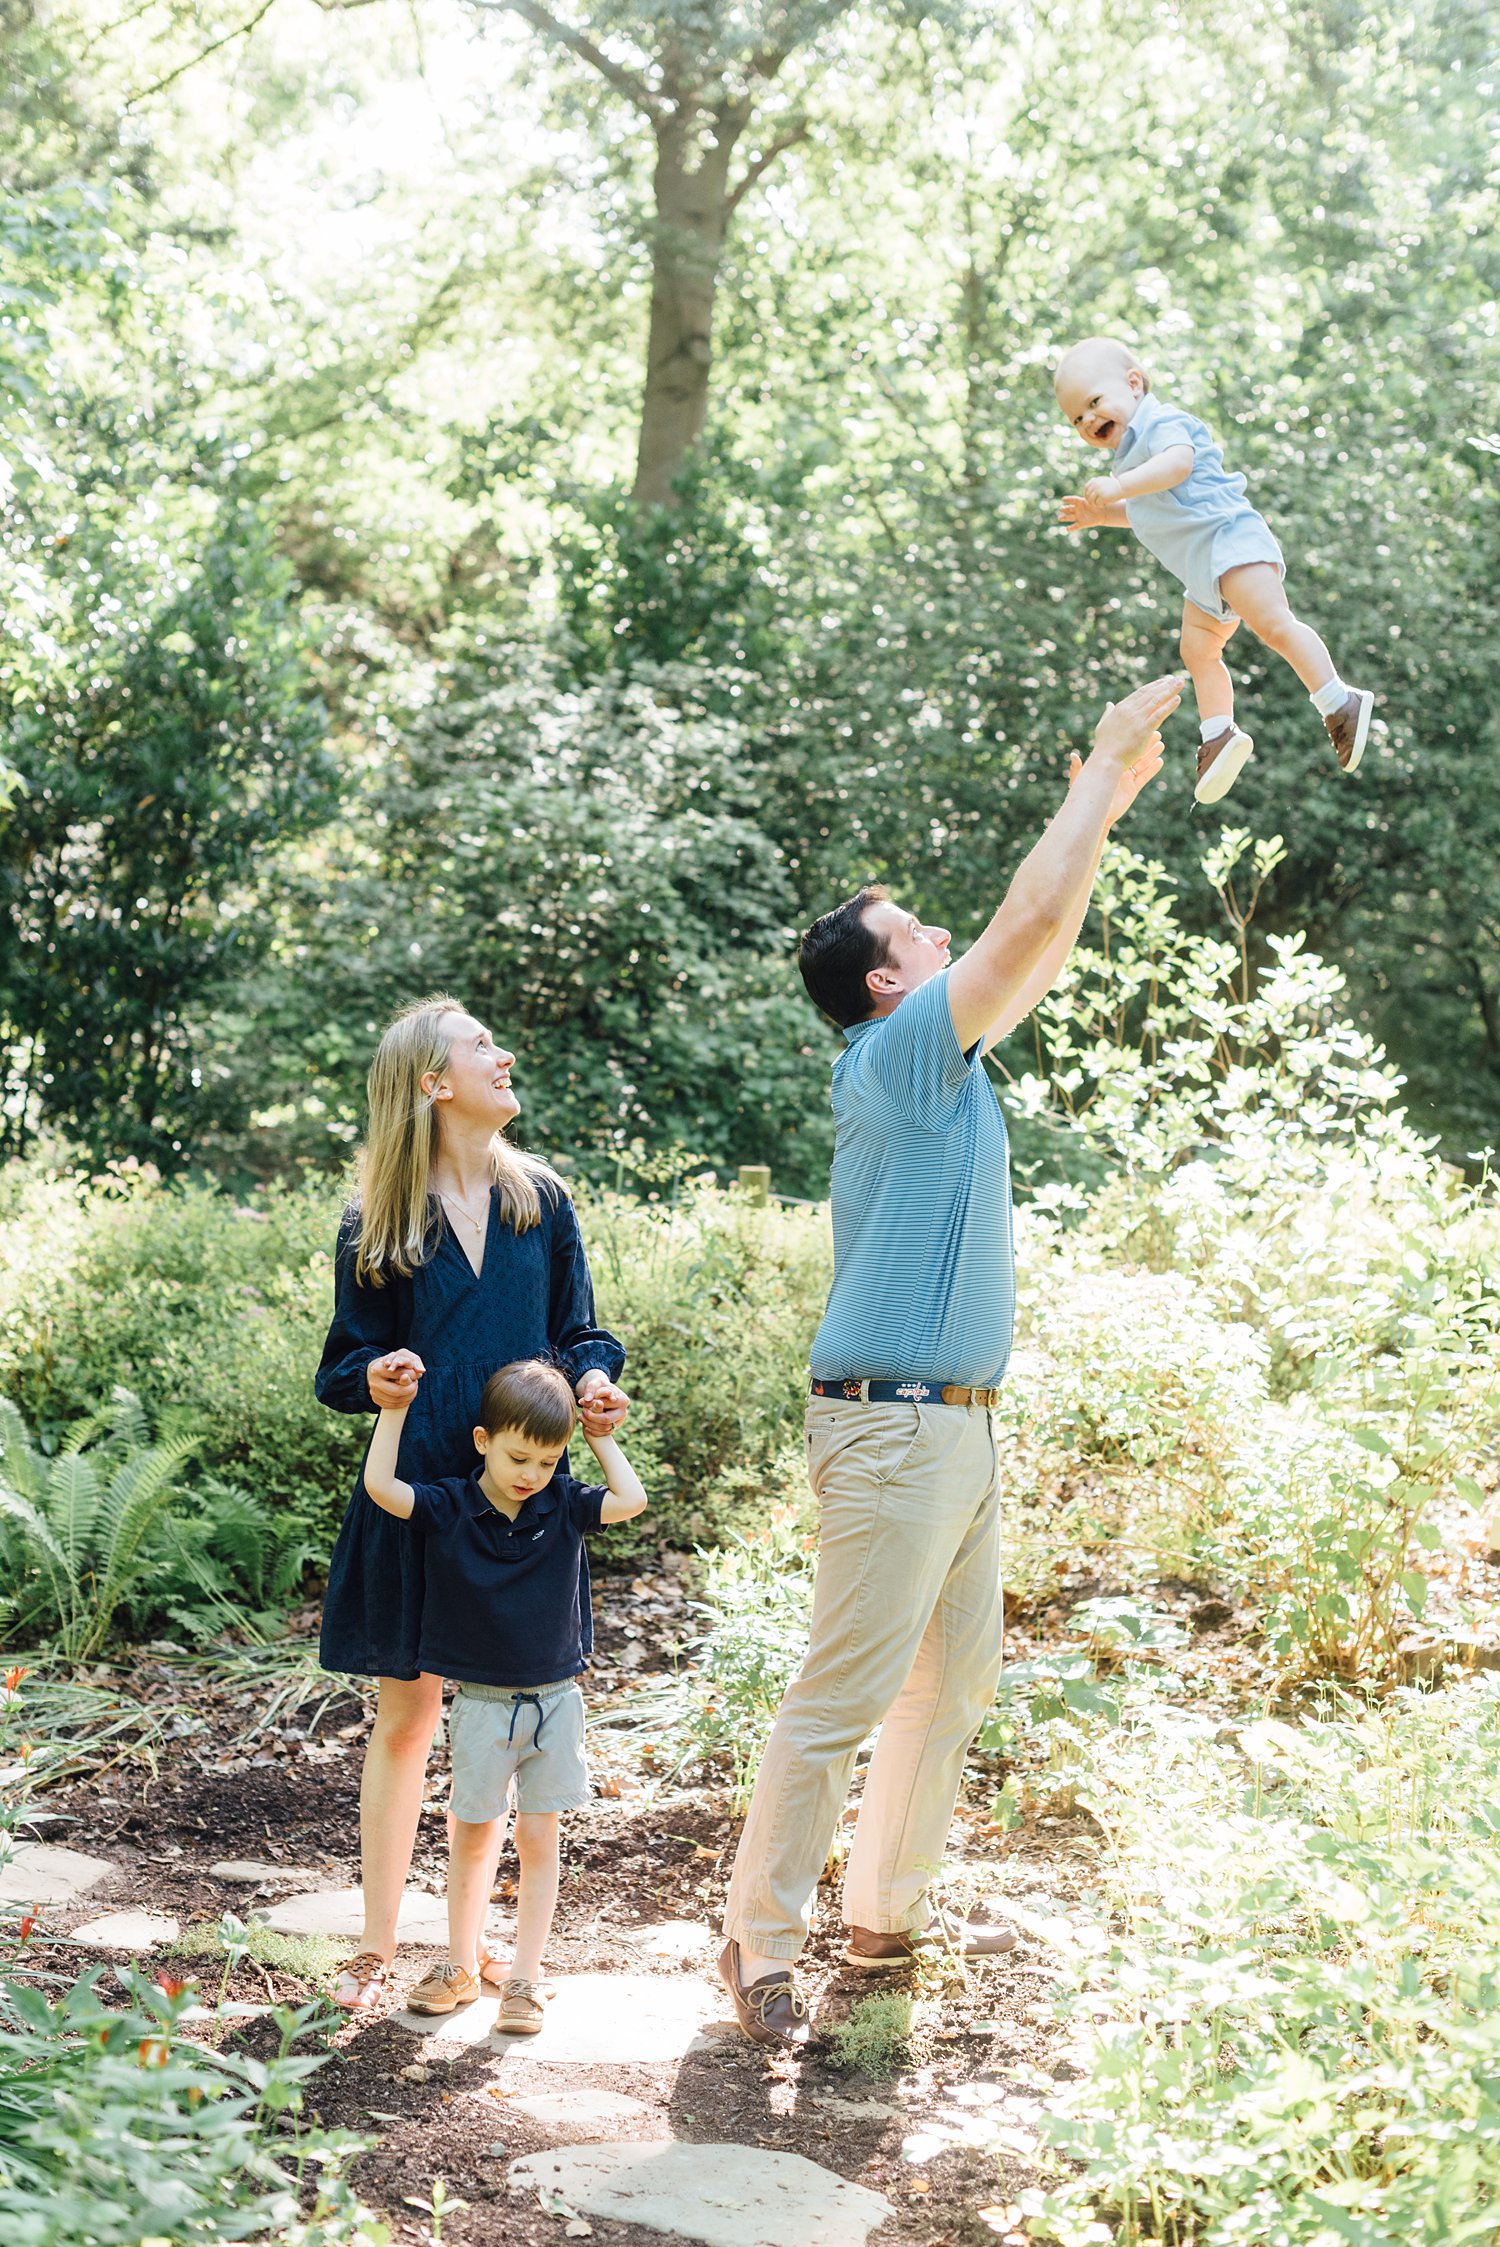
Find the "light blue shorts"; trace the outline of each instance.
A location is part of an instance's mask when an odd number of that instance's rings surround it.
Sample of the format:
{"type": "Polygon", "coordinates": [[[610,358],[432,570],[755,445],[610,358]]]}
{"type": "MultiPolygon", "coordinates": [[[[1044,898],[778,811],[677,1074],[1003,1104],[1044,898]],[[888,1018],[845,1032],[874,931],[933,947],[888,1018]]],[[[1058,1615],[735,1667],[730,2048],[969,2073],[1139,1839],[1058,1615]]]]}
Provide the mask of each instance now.
{"type": "Polygon", "coordinates": [[[505,1816],[513,1792],[517,1813],[555,1813],[583,1806],[591,1799],[585,1752],[585,1708],[578,1680],[571,1680],[519,1690],[460,1681],[450,1708],[449,1727],[453,1817],[464,1823],[486,1823],[505,1816]]]}
{"type": "Polygon", "coordinates": [[[1216,529],[1204,526],[1211,533],[1189,552],[1185,589],[1189,600],[1222,622],[1235,613],[1223,599],[1219,582],[1226,571],[1251,563],[1270,563],[1285,577],[1285,563],[1279,544],[1262,516],[1250,509],[1216,529]]]}

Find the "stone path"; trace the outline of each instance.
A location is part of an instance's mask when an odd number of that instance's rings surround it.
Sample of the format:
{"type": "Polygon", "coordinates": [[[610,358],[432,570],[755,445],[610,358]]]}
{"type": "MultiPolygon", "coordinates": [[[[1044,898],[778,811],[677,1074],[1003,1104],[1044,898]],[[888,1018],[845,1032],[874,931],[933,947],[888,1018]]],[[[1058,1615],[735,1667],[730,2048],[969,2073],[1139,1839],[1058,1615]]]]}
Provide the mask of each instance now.
{"type": "MultiPolygon", "coordinates": [[[[362,1893],[358,1886],[298,1893],[271,1907],[266,1916],[268,1925],[283,1932],[357,1938],[363,1927],[362,1893]]],[[[414,1944],[447,1945],[447,1918],[444,1900],[411,1886],[404,1892],[397,1919],[398,1939],[414,1944]]]]}
{"type": "Polygon", "coordinates": [[[146,1952],[176,1940],[180,1932],[180,1922],[173,1918],[140,1909],[106,1915],[73,1929],[70,1940],[85,1947],[134,1954],[146,1952]]]}
{"type": "Polygon", "coordinates": [[[664,2144],[621,2143],[563,2148],[518,2159],[509,2169],[511,2184],[562,2200],[569,2211],[633,2222],[661,2232],[674,2232],[710,2247],[865,2247],[868,2234],[895,2212],[884,2196],[835,2176],[801,2156],[726,2144],[668,2142],[664,2144]]]}
{"type": "MultiPolygon", "coordinates": [[[[503,2070],[505,2107],[558,2135],[558,2145],[511,2162],[509,2181],[558,2216],[611,2218],[714,2247],[859,2247],[895,2212],[887,2198],[798,2155],[749,2146],[622,2136],[652,2113],[645,2101],[575,2080],[579,2070],[620,2065],[668,2069],[736,2034],[723,1992],[708,1971],[715,1940],[706,1925],[678,1919],[621,1933],[646,1970],[559,1976],[541,2034],[525,2039],[501,2036],[495,2027],[499,1996],[489,1995],[447,2017],[395,2013],[393,2023],[438,2052],[488,2047],[492,2079],[503,2070]],[[650,1961],[668,1962],[677,1971],[648,1970],[650,1961]]],[[[0,1898],[54,1908],[73,1904],[117,1869],[109,1861],[55,1846],[25,1842],[0,1872],[0,1898]]],[[[354,1937],[363,1923],[359,1889],[306,1886],[264,1909],[266,1923],[282,1932],[354,1937]]],[[[72,1929],[72,1940],[88,1948],[141,1955],[177,1938],[179,1922],[160,1912],[137,1910],[103,1914],[72,1929]]],[[[443,1899],[410,1887],[402,1900],[397,1930],[405,1943],[442,1948],[447,1942],[443,1899]]],[[[310,1868],[226,1859],[207,1870],[227,1891],[282,1888],[290,1881],[317,1881],[310,1868]]],[[[884,2118],[898,2111],[878,2101],[842,2100],[822,2093],[833,2110],[884,2118]]],[[[263,2007],[229,2004],[222,2012],[252,2019],[263,2007]]]]}
{"type": "Polygon", "coordinates": [[[112,1862],[52,1844],[16,1843],[8,1860],[0,1870],[0,1901],[36,1906],[60,1907],[71,1904],[115,1870],[112,1862]]]}
{"type": "Polygon", "coordinates": [[[561,2066],[671,2063],[707,2048],[714,2030],[721,2025],[726,2003],[722,1992],[694,1976],[585,1973],[558,1978],[541,2033],[531,2037],[502,2036],[492,2030],[499,2006],[499,1996],[486,1996],[450,2015],[431,2017],[400,2011],[392,2017],[403,2028],[440,2045],[474,2046],[493,2038],[495,2049],[516,2062],[561,2066]]]}

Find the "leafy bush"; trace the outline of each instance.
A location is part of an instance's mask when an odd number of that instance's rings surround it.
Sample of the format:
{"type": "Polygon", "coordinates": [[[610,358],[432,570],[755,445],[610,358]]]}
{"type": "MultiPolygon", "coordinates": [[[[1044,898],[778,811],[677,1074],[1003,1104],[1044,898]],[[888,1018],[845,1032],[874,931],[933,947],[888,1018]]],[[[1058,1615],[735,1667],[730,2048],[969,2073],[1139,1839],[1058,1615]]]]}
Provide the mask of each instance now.
{"type": "Polygon", "coordinates": [[[96,1968],[51,2001],[21,1981],[0,1982],[0,2224],[13,2247],[134,2247],[147,2237],[218,2247],[219,2242],[274,2238],[307,2247],[376,2246],[389,2236],[345,2187],[341,2173],[361,2141],[299,2126],[304,2086],[323,2058],[290,2050],[320,2007],[280,2013],[281,2049],[269,2063],[193,2042],[178,2028],[191,1992],[170,1993],[136,1969],[117,1970],[125,2001],[105,2000],[96,1968]],[[317,2180],[314,2207],[303,2210],[299,2188],[310,2163],[317,2180]]]}
{"type": "MultiPolygon", "coordinates": [[[[652,1519],[661,1533],[683,1543],[719,1536],[732,1524],[761,1521],[792,1471],[780,1465],[790,1441],[801,1445],[808,1346],[823,1309],[831,1264],[825,1209],[755,1205],[740,1194],[702,1183],[689,1186],[671,1204],[636,1200],[614,1193],[588,1197],[581,1211],[603,1319],[628,1345],[627,1385],[641,1401],[639,1428],[650,1442],[652,1519]]],[[[801,1488],[800,1459],[793,1482],[801,1488]]]]}
{"type": "Polygon", "coordinates": [[[246,1204],[199,1184],[165,1189],[149,1171],[120,1172],[21,1193],[8,1233],[25,1243],[0,1290],[0,1384],[46,1441],[90,1411],[117,1386],[129,1387],[164,1434],[191,1427],[202,1470],[248,1488],[255,1505],[294,1512],[307,1538],[326,1549],[340,1518],[367,1429],[316,1404],[311,1385],[332,1305],[332,1249],[341,1197],[333,1183],[264,1190],[246,1204]]]}
{"type": "Polygon", "coordinates": [[[1085,1798],[1109,1837],[1098,1916],[1052,1925],[1067,1974],[1059,2009],[1076,2023],[1080,2080],[1053,2097],[1047,2135],[1078,2171],[1023,2199],[1033,2236],[1074,2247],[1107,2237],[1223,2247],[1325,2247],[1335,2239],[1370,2247],[1444,2247],[1494,2238],[1500,2217],[1493,2009],[1500,1968],[1500,1688],[1486,1675],[1439,1695],[1402,1694],[1380,1712],[1349,1701],[1324,1721],[1248,1723],[1232,1740],[1137,1697],[1126,1729],[1094,1744],[1085,1798]]]}

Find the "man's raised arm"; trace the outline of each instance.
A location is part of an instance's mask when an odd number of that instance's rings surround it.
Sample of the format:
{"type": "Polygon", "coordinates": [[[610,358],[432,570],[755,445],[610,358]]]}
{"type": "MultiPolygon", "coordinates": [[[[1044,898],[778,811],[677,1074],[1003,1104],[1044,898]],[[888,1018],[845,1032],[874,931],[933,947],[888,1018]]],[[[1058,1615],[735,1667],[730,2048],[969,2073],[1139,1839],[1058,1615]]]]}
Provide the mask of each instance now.
{"type": "Polygon", "coordinates": [[[961,1049],[1005,1034],[1041,995],[1040,974],[1049,964],[1048,988],[1080,927],[1102,848],[1132,768],[1151,751],[1158,727],[1179,703],[1183,678],[1175,674],[1147,684],[1106,710],[1095,731],[1093,749],[1070,789],[1066,801],[1016,873],[1000,906],[973,946],[947,972],[949,1008],[961,1049]]]}

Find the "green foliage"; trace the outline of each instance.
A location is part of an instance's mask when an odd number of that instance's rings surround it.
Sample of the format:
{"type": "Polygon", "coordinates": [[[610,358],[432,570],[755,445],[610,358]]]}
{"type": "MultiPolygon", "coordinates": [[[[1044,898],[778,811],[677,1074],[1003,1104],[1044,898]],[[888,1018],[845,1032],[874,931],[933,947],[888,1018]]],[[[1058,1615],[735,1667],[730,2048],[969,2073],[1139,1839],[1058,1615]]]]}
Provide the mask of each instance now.
{"type": "Polygon", "coordinates": [[[118,1972],[123,1998],[104,1996],[101,1969],[83,1976],[52,2002],[23,1981],[0,1983],[0,2219],[15,2247],[134,2247],[147,2236],[202,2243],[274,2238],[303,2247],[377,2247],[389,2236],[344,2184],[342,2172],[362,2141],[301,2125],[304,2085],[323,2060],[290,2049],[309,2026],[314,2008],[279,2014],[280,2051],[267,2063],[193,2043],[177,2026],[186,2004],[135,1969],[118,1972]],[[310,2171],[316,2181],[311,2209],[299,2206],[299,2187],[310,2171]]]}
{"type": "Polygon", "coordinates": [[[146,495],[115,490],[116,475],[102,463],[79,474],[61,525],[53,477],[13,506],[0,547],[0,582],[28,622],[0,665],[0,757],[17,775],[16,793],[0,818],[0,1023],[6,1148],[18,1152],[41,1125],[54,1122],[105,1154],[131,1153],[174,1165],[206,1099],[190,1021],[207,996],[257,954],[267,931],[244,907],[246,888],[272,848],[327,813],[332,770],[321,748],[322,717],[309,688],[289,575],[255,511],[230,503],[166,536],[146,495]],[[78,1008],[87,994],[87,1036],[78,1008]]]}
{"type": "Polygon", "coordinates": [[[1492,2017],[1500,1959],[1500,1883],[1491,1842],[1500,1825],[1500,1700],[1487,1676],[1440,1695],[1402,1694],[1380,1711],[1349,1702],[1324,1720],[1251,1722],[1230,1740],[1138,1696],[1125,1731],[1100,1740],[1090,1759],[1085,1799],[1110,1838],[1099,1914],[1050,1925],[1063,1954],[1059,2011],[1075,2022],[1079,2079],[1051,2097],[1045,2132],[1069,2167],[1048,2190],[1023,2197],[1032,2236],[1070,2247],[1105,2236],[1185,2247],[1196,2241],[1314,2247],[1339,2239],[1376,2247],[1491,2240],[1498,2222],[1492,2017]]]}
{"type": "Polygon", "coordinates": [[[348,1948],[332,1936],[284,1934],[254,1919],[248,1923],[233,1922],[234,1936],[226,1935],[224,1921],[189,1923],[162,1954],[173,1959],[221,1964],[229,1957],[248,1958],[253,1962],[315,1983],[327,1980],[348,1948]]]}
{"type": "Polygon", "coordinates": [[[730,1522],[762,1523],[784,1493],[787,1444],[800,1447],[808,1339],[822,1313],[831,1266],[826,1214],[822,1208],[756,1206],[740,1195],[700,1183],[666,1204],[607,1193],[589,1197],[581,1212],[603,1319],[627,1343],[629,1383],[640,1398],[652,1464],[652,1516],[663,1533],[682,1543],[714,1537],[730,1522]]]}
{"type": "Polygon", "coordinates": [[[81,1662],[95,1654],[110,1632],[117,1610],[136,1599],[154,1567],[153,1537],[176,1496],[176,1478],[194,1446],[191,1436],[152,1445],[139,1399],[117,1388],[111,1409],[79,1424],[51,1460],[31,1447],[22,1417],[8,1400],[0,1399],[0,1563],[24,1628],[52,1632],[65,1659],[81,1662]]]}
{"type": "Polygon", "coordinates": [[[217,1056],[228,1080],[277,1116],[282,1139],[326,1160],[362,1112],[363,1080],[377,1026],[413,990],[453,989],[518,1052],[527,1106],[548,1142],[605,1177],[635,1144],[688,1147],[701,1161],[731,1166],[778,1142],[778,1179],[791,1188],[818,1180],[828,1153],[820,1106],[826,1062],[823,1041],[791,962],[796,900],[781,851],[764,830],[763,784],[739,719],[715,706],[698,673],[678,664],[579,682],[552,660],[487,650],[483,633],[380,724],[402,734],[401,754],[374,767],[356,806],[362,833],[333,894],[322,861],[286,899],[279,955],[251,995],[259,1035],[217,1056]],[[310,980],[321,995],[316,1014],[305,1007],[310,980]]]}
{"type": "Polygon", "coordinates": [[[317,1405],[311,1383],[332,1308],[332,1249],[341,1199],[330,1187],[271,1188],[244,1202],[197,1184],[166,1189],[149,1174],[127,1169],[96,1181],[59,1181],[49,1187],[18,1173],[14,1216],[4,1233],[11,1252],[0,1288],[0,1382],[49,1442],[120,1383],[140,1395],[149,1420],[168,1431],[192,1428],[203,1476],[245,1494],[220,1510],[217,1539],[231,1535],[230,1512],[247,1526],[245,1509],[277,1524],[274,1547],[240,1541],[253,1597],[269,1599],[271,1578],[286,1576],[299,1538],[327,1550],[343,1508],[368,1428],[317,1405]]]}
{"type": "Polygon", "coordinates": [[[913,2028],[914,2000],[909,1993],[886,1992],[873,1994],[856,2002],[845,2021],[833,2024],[827,2032],[834,2064],[879,2079],[896,2074],[907,2059],[913,2028]]]}

